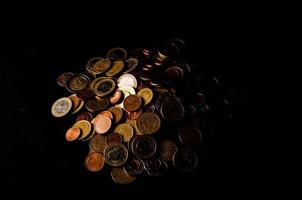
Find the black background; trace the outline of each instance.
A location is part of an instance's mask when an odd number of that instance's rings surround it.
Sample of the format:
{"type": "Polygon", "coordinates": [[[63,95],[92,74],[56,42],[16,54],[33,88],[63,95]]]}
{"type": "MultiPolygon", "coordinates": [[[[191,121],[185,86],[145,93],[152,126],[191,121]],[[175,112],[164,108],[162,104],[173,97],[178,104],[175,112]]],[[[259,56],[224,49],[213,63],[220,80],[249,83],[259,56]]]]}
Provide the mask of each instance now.
{"type": "Polygon", "coordinates": [[[260,56],[257,50],[262,29],[257,22],[257,15],[251,11],[221,8],[205,12],[205,7],[181,5],[159,9],[138,10],[118,9],[105,14],[104,7],[98,12],[78,13],[74,11],[73,15],[54,12],[50,14],[39,13],[5,21],[1,39],[1,47],[4,52],[1,56],[1,67],[2,105],[4,112],[1,141],[1,172],[6,183],[21,192],[28,192],[27,186],[32,184],[39,185],[49,184],[53,181],[52,187],[44,187],[48,191],[62,190],[68,193],[84,193],[100,188],[100,192],[115,196],[126,193],[158,194],[162,192],[168,194],[197,195],[214,191],[223,191],[234,195],[239,191],[250,191],[248,183],[255,179],[257,164],[254,160],[255,151],[252,147],[253,137],[250,92],[254,88],[255,59],[260,56]],[[64,139],[65,130],[73,122],[63,119],[56,120],[51,117],[50,108],[53,101],[68,93],[56,85],[56,78],[59,73],[66,71],[83,72],[85,61],[94,56],[103,55],[109,48],[119,46],[129,49],[137,47],[151,47],[173,37],[181,37],[187,42],[186,57],[190,63],[197,63],[201,65],[200,74],[213,74],[219,78],[224,87],[244,90],[248,97],[247,104],[234,111],[230,128],[222,129],[209,137],[204,145],[199,168],[192,174],[173,173],[161,178],[143,177],[131,185],[121,186],[112,183],[108,173],[92,174],[85,171],[83,164],[84,157],[88,149],[88,145],[76,144],[67,144],[64,139]]]}

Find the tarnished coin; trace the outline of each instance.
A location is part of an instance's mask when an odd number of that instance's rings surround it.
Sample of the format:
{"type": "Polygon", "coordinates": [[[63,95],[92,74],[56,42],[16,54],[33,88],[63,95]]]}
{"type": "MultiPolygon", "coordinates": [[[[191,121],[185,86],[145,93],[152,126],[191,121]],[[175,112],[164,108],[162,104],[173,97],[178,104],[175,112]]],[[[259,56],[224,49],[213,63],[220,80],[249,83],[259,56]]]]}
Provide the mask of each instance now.
{"type": "Polygon", "coordinates": [[[111,61],[109,59],[105,59],[100,57],[95,57],[91,59],[90,59],[86,65],[86,70],[94,74],[99,74],[103,73],[109,69],[111,65],[111,61]]]}
{"type": "Polygon", "coordinates": [[[89,134],[91,130],[91,125],[88,121],[84,120],[79,120],[81,121],[78,121],[72,126],[78,128],[81,130],[81,136],[78,138],[81,140],[87,137],[89,134]]]}
{"type": "Polygon", "coordinates": [[[51,109],[51,112],[54,117],[62,117],[68,114],[71,110],[72,106],[72,101],[68,98],[65,97],[61,98],[54,102],[51,109]]]}
{"type": "Polygon", "coordinates": [[[118,48],[113,48],[108,51],[106,56],[111,60],[125,60],[127,57],[127,51],[125,49],[117,47],[118,48]]]}
{"type": "Polygon", "coordinates": [[[93,117],[91,113],[89,112],[83,112],[81,113],[77,116],[76,121],[85,120],[89,121],[90,122],[91,121],[93,117]]]}
{"type": "Polygon", "coordinates": [[[126,161],[128,157],[128,151],[126,147],[122,144],[110,144],[112,145],[107,146],[105,150],[104,151],[104,155],[106,163],[111,166],[115,166],[114,167],[123,165],[126,161]]]}
{"type": "Polygon", "coordinates": [[[201,143],[202,139],[202,135],[201,130],[194,126],[186,126],[182,128],[181,128],[179,132],[179,140],[180,140],[182,144],[197,144],[201,143]]]}
{"type": "Polygon", "coordinates": [[[135,77],[136,76],[134,76],[131,74],[124,74],[120,76],[117,81],[118,85],[118,87],[126,86],[130,86],[134,88],[138,87],[137,86],[137,81],[135,77]]]}
{"type": "Polygon", "coordinates": [[[150,112],[145,112],[139,117],[136,124],[139,131],[143,133],[144,134],[151,134],[155,133],[160,129],[161,123],[159,116],[157,114],[150,112]]]}
{"type": "Polygon", "coordinates": [[[160,156],[162,160],[167,161],[172,161],[173,159],[174,154],[178,151],[178,147],[177,146],[173,141],[169,140],[164,140],[166,141],[162,141],[160,145],[160,156]]]}
{"type": "Polygon", "coordinates": [[[185,149],[181,149],[183,150],[179,150],[174,154],[173,159],[173,164],[176,169],[183,172],[189,172],[194,170],[197,166],[198,162],[198,158],[195,152],[185,149]]]}
{"type": "Polygon", "coordinates": [[[124,107],[127,111],[132,112],[136,111],[141,108],[142,102],[141,98],[139,96],[135,95],[129,95],[129,96],[125,98],[123,103],[124,107]]]}
{"type": "Polygon", "coordinates": [[[123,70],[124,66],[124,62],[122,61],[114,61],[112,67],[105,73],[107,77],[108,76],[111,77],[116,75],[118,74],[123,70]]]}
{"type": "Polygon", "coordinates": [[[150,89],[148,88],[144,88],[140,90],[137,94],[137,96],[141,97],[143,100],[144,105],[146,105],[150,103],[152,101],[153,97],[153,91],[150,89]]]}
{"type": "Polygon", "coordinates": [[[76,92],[76,96],[80,99],[82,100],[86,100],[90,99],[94,97],[94,92],[89,88],[85,88],[81,90],[76,92]]]}
{"type": "Polygon", "coordinates": [[[99,153],[103,153],[106,147],[108,146],[105,141],[106,141],[106,137],[102,135],[98,134],[96,134],[89,142],[89,146],[92,151],[95,152],[99,153]]]}
{"type": "Polygon", "coordinates": [[[121,90],[116,90],[113,94],[109,99],[111,104],[116,104],[117,103],[122,99],[123,95],[123,94],[121,90]]]}
{"type": "Polygon", "coordinates": [[[106,140],[105,140],[107,145],[116,144],[121,144],[123,139],[121,135],[117,133],[112,133],[106,136],[106,140]]]}
{"type": "Polygon", "coordinates": [[[127,119],[132,120],[136,120],[140,117],[142,113],[142,109],[139,109],[139,110],[132,112],[130,112],[126,110],[125,111],[127,118],[127,119]]]}
{"type": "Polygon", "coordinates": [[[120,184],[128,184],[132,182],[137,178],[134,177],[129,175],[123,167],[114,167],[116,168],[112,168],[111,175],[112,178],[115,183],[120,184]]]}
{"type": "Polygon", "coordinates": [[[86,169],[92,172],[96,172],[101,170],[103,168],[104,164],[104,157],[99,153],[93,152],[89,154],[86,157],[85,161],[85,165],[86,169]]]}
{"type": "Polygon", "coordinates": [[[142,174],[144,171],[144,166],[143,162],[138,159],[133,158],[129,160],[125,163],[124,168],[128,174],[132,176],[136,176],[142,174]]]}
{"type": "Polygon", "coordinates": [[[104,79],[96,83],[94,87],[94,90],[93,90],[96,95],[100,97],[103,97],[109,94],[114,91],[116,85],[114,81],[112,79],[108,78],[109,79],[104,79]]]}
{"type": "Polygon", "coordinates": [[[66,87],[67,85],[68,80],[70,80],[74,75],[74,73],[70,72],[65,72],[61,74],[57,77],[57,84],[63,87],[66,87]]]}
{"type": "Polygon", "coordinates": [[[156,153],[157,147],[156,141],[150,136],[139,136],[135,138],[132,144],[133,151],[134,155],[141,159],[146,159],[150,158],[156,153]]]}
{"type": "Polygon", "coordinates": [[[113,114],[114,118],[114,124],[118,124],[121,120],[123,116],[123,110],[120,108],[116,106],[114,107],[112,107],[107,110],[109,111],[113,114]]]}
{"type": "Polygon", "coordinates": [[[112,123],[111,119],[108,117],[103,115],[99,115],[90,122],[94,125],[96,133],[101,134],[107,133],[111,127],[112,123]]]}
{"type": "Polygon", "coordinates": [[[124,73],[128,73],[132,71],[137,67],[139,63],[138,59],[134,58],[130,58],[126,60],[125,63],[125,68],[126,68],[124,72],[124,73]]]}
{"type": "Polygon", "coordinates": [[[177,100],[174,98],[170,98],[162,104],[160,110],[160,112],[163,118],[168,121],[172,122],[176,122],[182,120],[185,114],[185,110],[181,102],[177,100]]]}
{"type": "Polygon", "coordinates": [[[73,128],[68,129],[65,136],[66,140],[70,142],[71,141],[77,140],[80,136],[81,132],[81,129],[80,129],[76,127],[71,127],[73,128]]]}
{"type": "Polygon", "coordinates": [[[94,98],[90,99],[85,102],[85,106],[87,109],[89,111],[93,113],[102,111],[107,109],[109,105],[109,99],[105,97],[103,98],[97,97],[97,96],[94,98]]]}
{"type": "Polygon", "coordinates": [[[167,68],[166,67],[165,72],[166,76],[170,78],[171,79],[175,79],[173,80],[179,79],[183,79],[184,77],[184,73],[182,69],[180,67],[176,66],[172,66],[167,68]]]}
{"type": "Polygon", "coordinates": [[[115,127],[114,132],[119,134],[123,137],[123,141],[126,142],[127,142],[133,137],[134,131],[132,127],[128,124],[124,123],[125,124],[120,124],[115,127]]]}
{"type": "Polygon", "coordinates": [[[82,74],[78,74],[74,76],[68,81],[67,85],[67,89],[71,92],[76,92],[81,90],[88,86],[89,82],[88,78],[82,74]]]}

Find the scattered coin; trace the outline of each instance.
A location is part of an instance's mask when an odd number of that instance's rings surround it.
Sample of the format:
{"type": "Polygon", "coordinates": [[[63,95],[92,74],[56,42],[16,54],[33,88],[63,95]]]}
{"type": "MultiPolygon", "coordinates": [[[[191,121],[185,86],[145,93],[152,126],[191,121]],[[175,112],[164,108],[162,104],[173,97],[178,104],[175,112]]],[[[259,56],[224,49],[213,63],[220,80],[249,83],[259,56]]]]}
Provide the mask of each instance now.
{"type": "Polygon", "coordinates": [[[51,112],[54,117],[62,117],[68,114],[70,111],[72,107],[72,101],[68,98],[66,98],[64,97],[59,99],[52,105],[51,112]]]}
{"type": "Polygon", "coordinates": [[[85,160],[85,165],[86,169],[92,172],[96,172],[99,171],[103,168],[104,164],[104,160],[103,156],[99,153],[93,152],[89,154],[88,154],[85,160]]]}
{"type": "Polygon", "coordinates": [[[105,161],[108,165],[116,167],[118,166],[122,166],[126,161],[128,157],[128,151],[126,147],[122,144],[112,144],[108,146],[107,146],[104,152],[105,161]]]}
{"type": "Polygon", "coordinates": [[[159,130],[161,123],[160,119],[157,114],[150,112],[145,112],[139,117],[136,124],[139,131],[143,133],[144,134],[151,134],[155,133],[159,130]]]}
{"type": "Polygon", "coordinates": [[[110,77],[114,76],[118,74],[123,70],[124,66],[124,62],[122,61],[114,61],[112,66],[111,69],[109,69],[106,73],[105,72],[106,76],[110,77]]]}
{"type": "Polygon", "coordinates": [[[76,121],[85,120],[90,122],[91,121],[93,117],[91,113],[89,112],[83,112],[81,113],[77,116],[76,121]]]}
{"type": "Polygon", "coordinates": [[[141,108],[142,103],[141,98],[139,96],[135,95],[128,95],[130,96],[126,97],[123,103],[124,107],[127,111],[132,112],[136,111],[141,108]]]}
{"type": "Polygon", "coordinates": [[[88,86],[89,82],[88,78],[82,74],[78,74],[74,76],[68,81],[67,85],[67,89],[71,92],[76,92],[81,90],[88,86]]]}
{"type": "Polygon", "coordinates": [[[172,161],[173,159],[174,154],[178,151],[178,147],[177,146],[174,142],[169,140],[164,140],[166,141],[162,141],[160,145],[160,156],[162,160],[167,161],[172,161]]]}
{"type": "Polygon", "coordinates": [[[106,116],[102,115],[98,115],[97,117],[93,119],[91,123],[94,125],[96,132],[96,133],[101,134],[107,133],[111,127],[111,125],[112,123],[110,118],[106,116]]]}
{"type": "Polygon", "coordinates": [[[81,120],[77,122],[72,126],[80,129],[82,134],[81,135],[79,138],[81,140],[87,137],[89,134],[91,130],[91,125],[88,121],[84,120],[81,120]]]}
{"type": "Polygon", "coordinates": [[[190,150],[182,149],[183,150],[179,150],[174,154],[173,161],[174,167],[178,170],[184,172],[189,172],[194,170],[197,166],[198,162],[198,158],[195,152],[194,152],[190,150]]]}
{"type": "Polygon", "coordinates": [[[124,123],[125,124],[121,124],[117,125],[115,129],[114,128],[114,132],[119,134],[123,137],[123,141],[126,142],[127,142],[133,137],[134,133],[134,131],[132,127],[128,124],[124,123]]]}
{"type": "Polygon", "coordinates": [[[123,112],[122,109],[116,106],[114,107],[112,107],[107,110],[109,111],[113,114],[114,118],[114,124],[118,124],[121,120],[123,116],[123,112]]]}
{"type": "Polygon", "coordinates": [[[99,153],[103,153],[105,149],[108,145],[106,143],[106,137],[102,135],[98,134],[96,134],[89,142],[89,146],[92,151],[95,152],[99,153]]]}
{"type": "Polygon", "coordinates": [[[111,60],[125,60],[127,57],[127,51],[125,49],[117,47],[117,48],[110,49],[107,54],[107,58],[109,58],[111,60]]]}
{"type": "Polygon", "coordinates": [[[138,96],[142,98],[145,106],[151,102],[153,98],[153,91],[151,89],[147,88],[144,88],[140,90],[137,94],[138,96]]]}
{"type": "Polygon", "coordinates": [[[138,87],[137,86],[137,81],[135,77],[136,76],[134,76],[131,74],[124,74],[120,76],[117,81],[118,85],[118,87],[126,86],[130,86],[134,88],[138,87]]]}
{"type": "Polygon", "coordinates": [[[115,183],[122,184],[128,184],[132,182],[137,178],[134,177],[129,175],[123,167],[114,167],[116,168],[112,168],[111,175],[112,179],[115,183]]]}
{"type": "Polygon", "coordinates": [[[103,97],[109,94],[114,91],[116,85],[114,81],[112,79],[108,78],[109,79],[104,79],[98,82],[94,85],[94,92],[97,96],[102,97],[103,97]]]}
{"type": "Polygon", "coordinates": [[[106,140],[105,140],[107,145],[116,144],[121,144],[123,140],[122,136],[120,134],[116,133],[112,133],[106,136],[106,140]]]}
{"type": "Polygon", "coordinates": [[[57,84],[63,87],[66,87],[67,85],[68,80],[70,80],[74,75],[74,73],[70,72],[65,72],[61,74],[57,77],[57,84]]]}
{"type": "Polygon", "coordinates": [[[65,137],[67,141],[72,141],[76,140],[80,137],[81,131],[81,129],[77,127],[73,127],[69,129],[68,130],[66,133],[65,137]]]}
{"type": "Polygon", "coordinates": [[[134,155],[141,159],[147,159],[152,157],[155,153],[157,149],[157,145],[155,139],[150,136],[139,136],[135,138],[132,144],[133,151],[134,155]]]}

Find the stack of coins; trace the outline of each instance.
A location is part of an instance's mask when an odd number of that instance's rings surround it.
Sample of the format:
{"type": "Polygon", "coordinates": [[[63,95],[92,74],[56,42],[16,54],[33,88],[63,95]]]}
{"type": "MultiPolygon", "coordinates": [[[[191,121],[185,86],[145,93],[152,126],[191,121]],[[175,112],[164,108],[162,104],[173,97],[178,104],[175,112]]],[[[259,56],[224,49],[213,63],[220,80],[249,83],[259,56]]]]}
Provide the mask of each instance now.
{"type": "Polygon", "coordinates": [[[182,62],[181,57],[185,44],[181,39],[173,39],[166,42],[162,47],[155,49],[142,48],[127,52],[124,48],[117,47],[109,50],[104,57],[93,57],[87,63],[85,72],[78,73],[66,72],[59,75],[56,83],[70,93],[54,102],[51,111],[52,115],[57,118],[66,117],[74,118],[74,124],[67,128],[65,137],[68,142],[82,141],[87,143],[87,155],[83,162],[87,170],[91,172],[100,172],[106,165],[111,167],[111,176],[113,181],[119,184],[127,184],[132,182],[141,175],[162,176],[172,168],[184,172],[191,172],[198,166],[198,157],[196,152],[202,141],[202,116],[208,109],[204,102],[204,97],[203,93],[197,93],[193,99],[187,100],[185,94],[179,85],[184,85],[186,78],[191,76],[191,70],[189,65],[182,62]]]}

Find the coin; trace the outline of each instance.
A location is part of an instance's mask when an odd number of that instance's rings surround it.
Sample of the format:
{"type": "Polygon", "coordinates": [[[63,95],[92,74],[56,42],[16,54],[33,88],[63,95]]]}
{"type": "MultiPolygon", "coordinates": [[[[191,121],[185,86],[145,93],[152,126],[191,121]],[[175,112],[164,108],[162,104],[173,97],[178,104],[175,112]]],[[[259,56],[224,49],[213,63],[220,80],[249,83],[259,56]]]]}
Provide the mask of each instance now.
{"type": "Polygon", "coordinates": [[[117,81],[118,85],[118,87],[126,86],[130,86],[134,88],[138,87],[137,86],[137,81],[135,77],[136,76],[131,75],[133,74],[126,74],[128,73],[121,75],[118,79],[117,81]]]}
{"type": "Polygon", "coordinates": [[[98,112],[102,111],[108,108],[109,104],[109,99],[105,97],[104,98],[96,97],[95,98],[87,100],[85,103],[85,105],[88,111],[93,112],[91,113],[98,112]]]}
{"type": "Polygon", "coordinates": [[[125,61],[125,65],[126,71],[125,69],[124,73],[128,73],[132,71],[137,67],[139,63],[138,59],[134,58],[130,58],[125,61]]]}
{"type": "Polygon", "coordinates": [[[136,176],[143,173],[144,169],[144,165],[142,161],[141,161],[137,159],[133,158],[129,160],[125,163],[124,168],[128,174],[132,176],[136,176]]]}
{"type": "Polygon", "coordinates": [[[125,49],[117,47],[118,48],[113,48],[108,51],[106,56],[111,60],[125,60],[127,57],[127,51],[125,49]]]}
{"type": "Polygon", "coordinates": [[[160,172],[161,168],[163,164],[161,160],[157,159],[148,159],[150,160],[146,160],[142,163],[144,163],[144,167],[147,172],[149,176],[158,176],[163,175],[160,172]]]}
{"type": "Polygon", "coordinates": [[[111,144],[105,148],[104,153],[105,161],[108,165],[116,167],[119,166],[123,165],[126,161],[128,157],[128,151],[126,147],[122,144],[111,144]]]}
{"type": "Polygon", "coordinates": [[[90,59],[86,65],[86,67],[87,71],[88,71],[94,74],[100,74],[106,71],[110,68],[111,64],[110,60],[109,59],[105,59],[100,57],[95,57],[91,59],[90,59]]]}
{"type": "Polygon", "coordinates": [[[89,134],[91,130],[91,125],[88,121],[84,120],[79,120],[81,121],[78,121],[72,126],[80,129],[82,134],[81,135],[79,138],[81,140],[87,137],[89,134]]]}
{"type": "Polygon", "coordinates": [[[128,124],[124,123],[125,124],[120,124],[115,127],[114,132],[119,134],[123,137],[123,141],[126,142],[128,142],[131,138],[133,136],[134,132],[133,128],[128,124]]]}
{"type": "Polygon", "coordinates": [[[107,146],[106,142],[104,141],[106,141],[106,137],[102,135],[96,134],[89,142],[89,146],[92,151],[95,152],[99,153],[103,153],[104,151],[107,146]]]}
{"type": "Polygon", "coordinates": [[[68,98],[65,97],[61,98],[54,102],[51,109],[51,112],[54,117],[62,117],[68,114],[70,111],[72,107],[72,101],[68,98]]]}
{"type": "Polygon", "coordinates": [[[90,83],[95,79],[96,79],[96,75],[95,74],[88,71],[84,72],[81,73],[81,74],[87,77],[90,83]]]}
{"type": "Polygon", "coordinates": [[[109,79],[104,79],[96,83],[94,87],[94,92],[97,96],[102,97],[103,97],[109,94],[113,91],[114,91],[116,85],[114,81],[112,79],[108,78],[109,79]]]}
{"type": "Polygon", "coordinates": [[[136,124],[139,131],[143,133],[144,134],[152,134],[158,131],[160,127],[161,123],[160,119],[157,114],[150,112],[145,112],[139,117],[136,124]]]}
{"type": "Polygon", "coordinates": [[[121,144],[123,139],[121,135],[117,133],[112,133],[106,136],[106,140],[105,140],[107,145],[116,144],[121,144]]]}
{"type": "Polygon", "coordinates": [[[202,139],[202,135],[201,130],[194,126],[184,126],[179,132],[179,138],[182,144],[197,144],[201,143],[202,139]]]}
{"type": "Polygon", "coordinates": [[[133,151],[134,155],[141,159],[146,159],[150,158],[156,153],[157,147],[156,141],[150,136],[139,136],[135,138],[132,144],[133,151]]]}
{"type": "Polygon", "coordinates": [[[160,156],[162,160],[167,161],[172,161],[173,159],[173,157],[175,153],[178,149],[177,145],[172,141],[170,140],[165,140],[161,142],[160,147],[160,156]]]}
{"type": "Polygon", "coordinates": [[[96,85],[97,84],[101,81],[105,79],[108,79],[108,77],[100,76],[102,77],[99,77],[93,80],[90,84],[89,89],[90,87],[93,91],[96,85]]]}
{"type": "Polygon", "coordinates": [[[94,98],[94,92],[89,88],[85,88],[81,90],[76,92],[76,96],[80,99],[83,100],[87,100],[92,98],[93,96],[94,98]]]}
{"type": "Polygon", "coordinates": [[[183,105],[182,106],[181,102],[174,98],[169,98],[168,100],[163,103],[160,109],[161,116],[166,120],[172,122],[176,122],[182,120],[184,116],[185,112],[183,105]]]}
{"type": "Polygon", "coordinates": [[[107,111],[103,111],[99,114],[101,115],[109,117],[112,121],[113,119],[114,118],[112,113],[110,111],[106,110],[107,111]]]}
{"type": "Polygon", "coordinates": [[[139,109],[139,110],[132,112],[128,112],[130,111],[125,110],[127,118],[127,119],[132,120],[136,120],[140,117],[142,113],[142,109],[139,109]]]}
{"type": "Polygon", "coordinates": [[[57,77],[57,84],[63,87],[66,87],[68,80],[72,78],[74,75],[72,72],[65,72],[61,74],[57,77]]]}
{"type": "Polygon", "coordinates": [[[144,134],[140,132],[137,127],[136,122],[138,120],[131,120],[127,119],[126,123],[127,123],[132,126],[132,127],[134,130],[135,135],[142,135],[144,134]]]}
{"type": "Polygon", "coordinates": [[[123,167],[114,167],[116,168],[112,168],[111,175],[112,178],[115,183],[122,184],[128,184],[132,182],[137,178],[134,177],[129,175],[123,167]]]}
{"type": "Polygon", "coordinates": [[[104,164],[104,157],[99,153],[94,152],[89,154],[86,157],[85,161],[85,165],[86,169],[92,172],[96,172],[101,170],[103,168],[104,164]]]}
{"type": "Polygon", "coordinates": [[[143,99],[144,105],[146,105],[150,103],[152,101],[153,97],[153,91],[151,89],[147,88],[144,88],[140,90],[137,94],[137,95],[143,99]]]}
{"type": "Polygon", "coordinates": [[[121,120],[123,116],[123,112],[122,109],[116,106],[114,107],[112,107],[107,110],[109,111],[113,114],[114,118],[114,124],[118,124],[121,120]]]}
{"type": "Polygon", "coordinates": [[[88,78],[82,74],[79,74],[74,76],[68,81],[67,85],[67,89],[71,92],[76,92],[81,90],[88,86],[89,82],[88,78]]]}
{"type": "Polygon", "coordinates": [[[121,90],[116,90],[113,95],[109,98],[111,104],[115,104],[119,102],[120,100],[121,99],[122,99],[123,94],[121,90]]]}
{"type": "Polygon", "coordinates": [[[76,107],[72,113],[73,114],[77,113],[78,112],[82,109],[84,105],[84,101],[80,100],[79,106],[77,108],[76,107]]]}
{"type": "Polygon", "coordinates": [[[124,66],[124,62],[122,61],[114,61],[112,67],[105,73],[107,77],[108,76],[111,77],[116,75],[118,74],[123,70],[124,66]]]}
{"type": "Polygon", "coordinates": [[[77,94],[73,94],[68,97],[72,102],[72,109],[73,111],[77,109],[81,102],[81,100],[75,95],[77,94]]]}
{"type": "Polygon", "coordinates": [[[81,140],[84,141],[88,141],[92,138],[93,138],[96,132],[95,133],[95,129],[92,125],[90,133],[83,139],[81,140]]]}
{"type": "Polygon", "coordinates": [[[180,67],[176,66],[172,66],[167,68],[166,67],[165,72],[166,76],[172,79],[183,79],[184,77],[184,73],[182,69],[180,67]]]}
{"type": "Polygon", "coordinates": [[[125,93],[130,93],[128,94],[135,95],[136,94],[135,89],[133,87],[129,86],[125,85],[127,86],[123,86],[119,87],[119,91],[120,89],[124,94],[124,99],[126,97],[125,93]]]}
{"type": "Polygon", "coordinates": [[[81,130],[80,129],[76,127],[71,127],[73,128],[68,129],[66,133],[65,137],[67,141],[73,141],[79,138],[80,134],[81,134],[81,130]]]}
{"type": "Polygon", "coordinates": [[[91,121],[93,117],[91,113],[89,112],[83,112],[81,113],[77,116],[76,121],[85,120],[89,121],[90,122],[91,121]]]}
{"type": "Polygon", "coordinates": [[[104,133],[108,132],[111,127],[111,125],[112,123],[110,118],[106,116],[102,115],[98,115],[98,116],[91,121],[91,122],[94,126],[96,131],[96,133],[100,134],[104,134],[104,133]]]}
{"type": "Polygon", "coordinates": [[[176,169],[183,172],[189,172],[194,170],[197,166],[198,162],[198,158],[195,152],[185,149],[181,149],[183,150],[179,150],[174,154],[173,159],[173,164],[176,169]]]}
{"type": "Polygon", "coordinates": [[[130,96],[126,97],[123,103],[124,107],[127,111],[132,112],[136,111],[141,107],[142,103],[142,101],[140,97],[136,95],[128,95],[130,96]]]}

